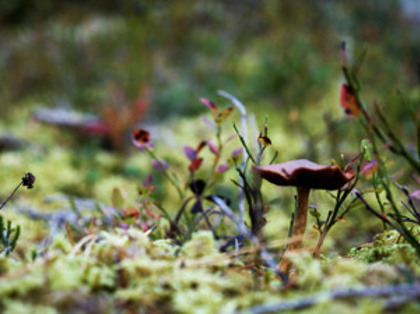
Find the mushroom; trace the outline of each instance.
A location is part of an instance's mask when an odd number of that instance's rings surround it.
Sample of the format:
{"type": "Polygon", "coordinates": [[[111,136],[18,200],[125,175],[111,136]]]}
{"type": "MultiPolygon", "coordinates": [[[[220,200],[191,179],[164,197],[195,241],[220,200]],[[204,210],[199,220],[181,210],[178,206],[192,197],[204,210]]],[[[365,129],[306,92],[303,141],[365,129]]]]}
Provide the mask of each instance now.
{"type": "MultiPolygon", "coordinates": [[[[310,189],[315,189],[336,190],[341,188],[353,178],[354,174],[350,172],[344,172],[337,166],[326,166],[320,165],[305,159],[293,160],[282,163],[262,166],[255,166],[254,169],[262,178],[274,184],[284,186],[297,186],[297,209],[292,232],[292,237],[293,241],[288,245],[288,251],[293,251],[299,248],[301,245],[306,226],[308,207],[308,200],[310,189]]],[[[290,269],[292,265],[289,259],[283,257],[278,265],[278,269],[283,273],[287,273],[290,269]]]]}

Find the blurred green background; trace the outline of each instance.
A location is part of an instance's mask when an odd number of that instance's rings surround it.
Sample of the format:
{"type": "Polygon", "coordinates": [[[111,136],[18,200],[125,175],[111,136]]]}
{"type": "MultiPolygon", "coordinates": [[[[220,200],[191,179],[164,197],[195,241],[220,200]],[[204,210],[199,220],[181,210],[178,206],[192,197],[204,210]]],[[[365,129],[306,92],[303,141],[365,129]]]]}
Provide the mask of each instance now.
{"type": "MultiPolygon", "coordinates": [[[[186,161],[181,148],[215,136],[203,126],[197,115],[209,113],[199,101],[200,96],[210,98],[222,107],[231,105],[216,93],[220,88],[238,97],[251,113],[255,113],[257,127],[261,127],[265,116],[269,116],[270,134],[274,148],[279,151],[279,160],[302,157],[328,164],[331,158],[338,159],[341,153],[353,156],[357,154],[363,133],[356,122],[346,118],[339,104],[339,90],[343,80],[340,67],[340,41],[347,41],[349,57],[352,61],[366,48],[367,54],[360,73],[363,95],[368,105],[376,101],[383,103],[398,134],[407,137],[407,146],[414,140],[408,111],[402,99],[418,102],[418,74],[417,65],[420,60],[420,4],[416,1],[335,1],[258,1],[254,0],[208,1],[120,1],[102,0],[92,1],[17,0],[0,2],[0,134],[11,134],[24,143],[22,150],[5,149],[0,152],[0,193],[5,196],[25,172],[32,171],[38,178],[36,189],[30,193],[21,193],[31,206],[48,207],[41,201],[47,194],[58,193],[94,198],[109,204],[112,190],[116,186],[127,191],[128,203],[134,204],[138,186],[150,170],[149,160],[128,144],[129,131],[140,126],[151,130],[158,153],[180,171],[186,171],[186,161]],[[102,140],[36,122],[32,119],[34,111],[40,108],[58,108],[97,115],[115,126],[110,145],[103,145],[102,140]],[[144,101],[144,111],[138,113],[133,109],[139,100],[144,101]]],[[[157,194],[165,205],[172,204],[171,194],[159,186],[157,194]]],[[[240,120],[237,112],[225,127],[226,136],[233,133],[232,122],[240,120]]],[[[227,174],[227,190],[234,190],[228,179],[236,174],[227,174]]],[[[229,150],[240,147],[236,141],[229,150]]]]}
{"type": "Polygon", "coordinates": [[[303,109],[319,103],[331,89],[336,87],[340,78],[339,57],[339,45],[341,40],[347,40],[351,52],[367,47],[369,52],[361,74],[362,82],[368,91],[381,98],[400,87],[406,88],[416,84],[416,69],[420,48],[417,36],[419,29],[416,1],[244,1],[240,0],[226,1],[64,1],[42,0],[34,1],[17,0],[1,2],[0,6],[1,74],[2,78],[0,102],[2,113],[26,100],[37,101],[49,106],[64,102],[78,109],[94,111],[106,102],[110,95],[107,86],[111,83],[116,84],[129,97],[136,97],[141,86],[150,86],[153,91],[153,100],[149,113],[160,118],[175,115],[193,114],[202,111],[202,107],[196,104],[199,96],[213,96],[218,88],[229,91],[249,105],[273,106],[281,115],[292,109],[303,109]]]}

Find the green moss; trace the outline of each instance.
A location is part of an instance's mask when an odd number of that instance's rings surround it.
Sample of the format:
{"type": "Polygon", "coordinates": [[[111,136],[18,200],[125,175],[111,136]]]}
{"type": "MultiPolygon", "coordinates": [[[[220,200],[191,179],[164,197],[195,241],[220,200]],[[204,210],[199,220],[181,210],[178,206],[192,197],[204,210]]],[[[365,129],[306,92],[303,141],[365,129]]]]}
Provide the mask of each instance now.
{"type": "Polygon", "coordinates": [[[58,250],[62,253],[63,253],[67,254],[71,252],[72,248],[72,246],[70,242],[68,240],[67,234],[63,233],[60,233],[55,236],[55,237],[49,248],[54,250],[58,250]]]}
{"type": "Polygon", "coordinates": [[[60,313],[53,307],[52,307],[44,305],[38,305],[30,303],[26,303],[21,301],[7,300],[6,300],[2,302],[5,307],[3,312],[2,310],[2,313],[7,314],[25,314],[29,313],[38,314],[53,314],[60,313]]]}
{"type": "Polygon", "coordinates": [[[111,288],[115,287],[116,275],[114,271],[108,267],[93,266],[88,268],[84,277],[84,280],[91,289],[95,290],[103,288],[111,288]]]}
{"type": "Polygon", "coordinates": [[[209,231],[200,231],[193,234],[190,241],[189,241],[183,246],[182,251],[183,255],[189,258],[195,258],[206,257],[218,254],[218,250],[212,233],[209,231]]]}
{"type": "MultiPolygon", "coordinates": [[[[390,230],[377,235],[374,239],[373,243],[356,249],[352,249],[350,253],[354,256],[355,259],[368,263],[374,263],[380,261],[392,265],[397,265],[402,264],[411,267],[420,276],[420,267],[419,258],[414,248],[409,244],[404,242],[397,231],[393,230],[390,230]]],[[[413,229],[413,234],[417,234],[420,228],[413,229]]]]}
{"type": "Polygon", "coordinates": [[[21,297],[26,295],[32,292],[42,289],[45,285],[45,277],[41,270],[40,264],[39,266],[33,267],[29,266],[29,269],[25,269],[23,266],[19,269],[14,269],[15,273],[10,273],[9,276],[3,276],[0,280],[0,297],[5,298],[9,296],[17,296],[21,297]]]}
{"type": "Polygon", "coordinates": [[[149,255],[154,259],[164,259],[169,260],[173,259],[176,253],[176,252],[179,248],[176,246],[172,244],[172,240],[167,239],[163,239],[161,240],[157,240],[152,243],[152,245],[149,255]]]}
{"type": "Polygon", "coordinates": [[[55,290],[70,290],[79,288],[82,284],[86,266],[84,264],[84,260],[83,256],[69,257],[71,256],[61,256],[50,264],[48,268],[48,279],[52,289],[55,290]]]}

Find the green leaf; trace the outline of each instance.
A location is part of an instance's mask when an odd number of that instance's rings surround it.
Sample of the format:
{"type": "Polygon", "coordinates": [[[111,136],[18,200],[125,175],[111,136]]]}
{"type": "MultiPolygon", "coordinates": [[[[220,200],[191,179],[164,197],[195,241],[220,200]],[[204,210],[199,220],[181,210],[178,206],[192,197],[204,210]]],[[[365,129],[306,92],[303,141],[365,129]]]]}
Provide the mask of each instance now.
{"type": "Polygon", "coordinates": [[[372,145],[370,141],[366,139],[363,139],[361,142],[361,151],[365,153],[364,154],[367,160],[371,160],[372,158],[372,157],[371,153],[372,145]]]}
{"type": "Polygon", "coordinates": [[[322,216],[321,215],[317,209],[315,208],[311,210],[310,211],[310,215],[318,219],[322,216]]]}

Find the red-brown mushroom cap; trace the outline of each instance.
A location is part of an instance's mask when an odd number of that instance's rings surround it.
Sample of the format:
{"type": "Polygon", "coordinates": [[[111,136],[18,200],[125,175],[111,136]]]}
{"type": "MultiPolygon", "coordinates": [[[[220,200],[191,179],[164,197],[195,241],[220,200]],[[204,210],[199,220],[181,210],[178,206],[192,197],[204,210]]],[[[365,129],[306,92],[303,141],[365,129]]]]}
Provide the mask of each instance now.
{"type": "Polygon", "coordinates": [[[339,189],[351,180],[354,176],[354,174],[350,172],[343,172],[338,166],[326,166],[320,165],[305,159],[299,159],[276,164],[261,166],[255,166],[254,169],[262,178],[276,185],[288,186],[305,187],[312,189],[317,189],[334,190],[339,189]]]}

